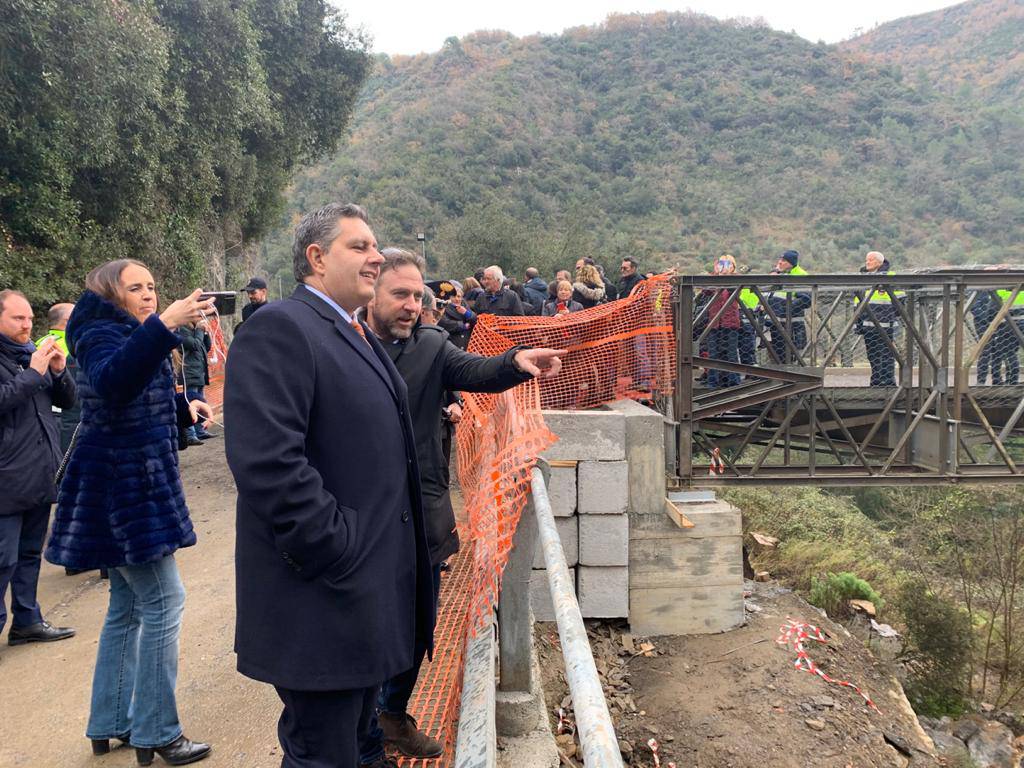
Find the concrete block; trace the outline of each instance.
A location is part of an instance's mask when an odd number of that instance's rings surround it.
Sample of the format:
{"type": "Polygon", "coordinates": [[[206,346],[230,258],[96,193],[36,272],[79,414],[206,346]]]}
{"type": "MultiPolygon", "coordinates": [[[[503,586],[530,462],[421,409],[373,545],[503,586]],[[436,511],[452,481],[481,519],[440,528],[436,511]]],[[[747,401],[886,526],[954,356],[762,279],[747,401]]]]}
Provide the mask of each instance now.
{"type": "Polygon", "coordinates": [[[696,539],[720,536],[742,536],[742,516],[740,510],[727,502],[719,500],[687,504],[676,504],[677,508],[694,524],[694,528],[680,529],[664,512],[660,515],[631,515],[631,539],[648,538],[660,539],[667,535],[696,539]]]}
{"type": "Polygon", "coordinates": [[[612,410],[623,414],[625,418],[626,458],[629,463],[628,480],[629,510],[635,514],[662,514],[665,491],[665,467],[664,418],[660,413],[629,399],[615,402],[609,406],[612,410]]]}
{"type": "MultiPolygon", "coordinates": [[[[530,599],[531,607],[535,620],[549,622],[556,621],[548,583],[546,570],[533,570],[530,584],[530,599]]],[[[570,578],[575,584],[576,576],[576,568],[569,568],[570,578]]]]}
{"type": "MultiPolygon", "coordinates": [[[[740,536],[715,537],[700,539],[667,536],[661,539],[649,538],[631,540],[629,550],[630,588],[647,587],[659,587],[692,588],[714,586],[731,586],[740,593],[743,589],[742,560],[742,540],[740,536]]],[[[581,562],[584,541],[581,533],[581,562]]]]}
{"type": "MultiPolygon", "coordinates": [[[[571,568],[577,565],[579,556],[579,546],[577,516],[561,517],[555,519],[556,528],[562,544],[567,566],[571,568]]],[[[546,567],[542,545],[538,536],[535,551],[533,565],[533,569],[542,569],[546,567]]]]}
{"type": "Polygon", "coordinates": [[[632,632],[641,636],[704,634],[728,631],[742,625],[744,618],[742,590],[731,586],[713,586],[682,589],[676,586],[651,588],[645,587],[629,589],[629,619],[632,632]]]}
{"type": "Polygon", "coordinates": [[[629,515],[584,515],[579,517],[579,564],[589,566],[626,566],[630,564],[629,541],[629,515]]]}
{"type": "Polygon", "coordinates": [[[580,514],[619,514],[625,512],[628,506],[628,463],[624,461],[581,461],[578,465],[577,481],[578,485],[578,509],[580,514]]]}
{"type": "Polygon", "coordinates": [[[545,423],[560,439],[541,455],[550,460],[622,460],[626,459],[625,446],[625,418],[623,414],[603,409],[586,411],[543,411],[545,423]]]}
{"type": "Polygon", "coordinates": [[[554,517],[567,517],[575,515],[577,507],[577,471],[576,466],[570,467],[551,467],[547,490],[554,517]]]}
{"type": "Polygon", "coordinates": [[[602,567],[580,566],[578,572],[577,592],[582,615],[586,618],[623,618],[629,615],[628,567],[602,567]]]}

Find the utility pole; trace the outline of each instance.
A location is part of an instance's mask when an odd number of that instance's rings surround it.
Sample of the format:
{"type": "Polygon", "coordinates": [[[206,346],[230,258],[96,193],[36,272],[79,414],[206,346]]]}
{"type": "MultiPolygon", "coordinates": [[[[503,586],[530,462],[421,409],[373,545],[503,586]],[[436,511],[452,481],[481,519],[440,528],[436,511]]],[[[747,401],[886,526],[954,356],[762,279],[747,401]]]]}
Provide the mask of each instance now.
{"type": "Polygon", "coordinates": [[[424,232],[418,232],[417,235],[417,239],[421,246],[421,254],[425,263],[426,259],[426,249],[425,245],[426,241],[426,237],[424,232]]]}

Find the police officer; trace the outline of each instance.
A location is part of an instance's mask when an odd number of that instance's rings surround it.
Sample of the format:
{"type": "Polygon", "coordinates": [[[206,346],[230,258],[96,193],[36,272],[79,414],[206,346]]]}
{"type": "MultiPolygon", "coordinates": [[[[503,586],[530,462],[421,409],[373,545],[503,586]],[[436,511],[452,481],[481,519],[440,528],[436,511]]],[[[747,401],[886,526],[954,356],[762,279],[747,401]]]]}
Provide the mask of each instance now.
{"type": "MultiPolygon", "coordinates": [[[[790,291],[774,290],[766,297],[768,305],[780,322],[782,327],[777,327],[769,320],[771,331],[770,343],[776,360],[783,365],[793,362],[793,355],[785,341],[785,335],[791,329],[790,340],[797,351],[802,351],[806,345],[807,335],[804,314],[811,304],[810,292],[804,291],[790,291]]],[[[778,259],[772,274],[803,276],[809,274],[799,264],[799,253],[794,250],[786,250],[778,259]]]]}
{"type": "MultiPolygon", "coordinates": [[[[870,311],[866,309],[858,319],[856,332],[863,335],[868,359],[871,369],[870,386],[895,386],[895,359],[887,339],[892,342],[898,330],[898,313],[888,292],[870,289],[866,292],[871,294],[869,299],[870,311]]],[[[864,274],[893,275],[889,262],[881,252],[873,251],[865,255],[865,264],[859,271],[864,274]]],[[[862,299],[858,296],[854,300],[858,305],[862,299]]]]}
{"type": "MultiPolygon", "coordinates": [[[[1006,372],[1005,384],[1018,384],[1020,367],[1018,354],[1020,347],[1019,338],[1010,326],[1011,322],[1024,333],[1024,290],[1018,293],[1009,309],[1007,318],[994,335],[990,345],[994,346],[993,373],[993,384],[1000,383],[995,379],[999,364],[1004,364],[1006,372]]],[[[1002,305],[1009,301],[1012,291],[1008,289],[1002,289],[995,291],[1002,305]]],[[[979,365],[979,380],[980,378],[980,363],[979,365]]]]}

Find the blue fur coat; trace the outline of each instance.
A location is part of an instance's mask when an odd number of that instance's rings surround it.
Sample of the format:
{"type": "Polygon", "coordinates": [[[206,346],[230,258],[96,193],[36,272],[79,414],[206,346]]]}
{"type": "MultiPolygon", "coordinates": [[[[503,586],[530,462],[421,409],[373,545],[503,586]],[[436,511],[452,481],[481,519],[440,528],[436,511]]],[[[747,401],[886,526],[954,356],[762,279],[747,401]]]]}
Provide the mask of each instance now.
{"type": "Polygon", "coordinates": [[[78,384],[83,416],[80,431],[59,491],[52,533],[44,556],[50,562],[79,570],[150,563],[196,542],[178,471],[177,426],[192,423],[183,397],[176,397],[169,353],[182,342],[154,314],[141,324],[121,309],[88,290],[77,303],[67,325],[67,342],[79,365],[78,384]]]}

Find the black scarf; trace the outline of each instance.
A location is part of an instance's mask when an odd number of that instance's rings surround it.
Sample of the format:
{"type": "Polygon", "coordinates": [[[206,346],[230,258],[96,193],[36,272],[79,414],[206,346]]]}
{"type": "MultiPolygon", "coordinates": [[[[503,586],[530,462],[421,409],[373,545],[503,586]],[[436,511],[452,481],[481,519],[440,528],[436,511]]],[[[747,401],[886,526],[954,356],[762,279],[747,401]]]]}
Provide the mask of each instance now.
{"type": "Polygon", "coordinates": [[[30,341],[25,343],[19,343],[12,340],[4,334],[0,334],[0,354],[1,354],[11,359],[23,368],[28,368],[32,355],[36,350],[35,344],[30,341]]]}

